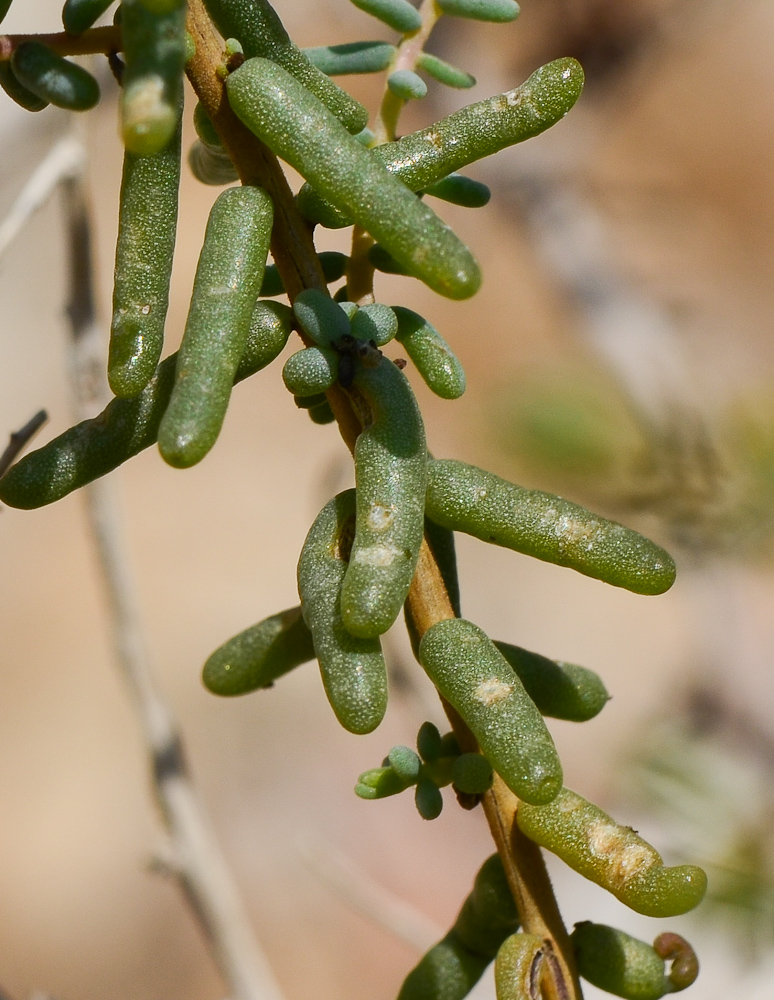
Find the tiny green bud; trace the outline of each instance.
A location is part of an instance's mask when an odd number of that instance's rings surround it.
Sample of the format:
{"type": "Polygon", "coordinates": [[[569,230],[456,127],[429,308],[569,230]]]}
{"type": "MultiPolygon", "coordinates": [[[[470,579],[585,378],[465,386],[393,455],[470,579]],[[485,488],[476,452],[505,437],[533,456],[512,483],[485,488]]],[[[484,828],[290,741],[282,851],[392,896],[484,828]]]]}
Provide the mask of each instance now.
{"type": "Polygon", "coordinates": [[[426,762],[432,762],[436,760],[441,756],[442,748],[442,741],[440,733],[438,729],[432,722],[427,721],[422,724],[417,735],[417,748],[422,759],[426,762]]]}
{"type": "Polygon", "coordinates": [[[398,332],[398,318],[391,308],[380,303],[373,303],[362,307],[350,317],[352,325],[352,333],[356,338],[367,341],[373,341],[377,347],[381,347],[393,340],[398,332]]]}
{"type": "Polygon", "coordinates": [[[335,383],[338,373],[338,359],[335,353],[329,349],[312,346],[295,353],[286,361],[282,375],[286,388],[296,396],[314,396],[329,389],[335,383]]]}
{"type": "Polygon", "coordinates": [[[343,311],[344,311],[351,323],[355,316],[359,310],[359,308],[356,303],[348,301],[343,301],[339,303],[343,311]]]}
{"type": "Polygon", "coordinates": [[[335,422],[335,415],[327,399],[316,405],[308,408],[307,412],[312,422],[318,425],[326,425],[335,422]]]}
{"type": "Polygon", "coordinates": [[[493,773],[491,765],[481,754],[473,753],[465,753],[455,759],[452,769],[452,778],[454,786],[459,791],[470,794],[482,794],[491,788],[493,778],[493,773]]]}
{"type": "Polygon", "coordinates": [[[441,792],[435,784],[428,778],[424,778],[417,783],[415,795],[415,801],[416,807],[421,817],[426,820],[433,820],[439,816],[443,807],[443,800],[441,792]]]}
{"type": "Polygon", "coordinates": [[[482,208],[490,202],[491,192],[488,186],[463,175],[453,172],[425,189],[425,193],[451,203],[470,208],[482,208]]]}
{"type": "Polygon", "coordinates": [[[427,85],[417,74],[410,70],[405,69],[395,71],[389,75],[387,82],[388,87],[394,95],[404,100],[421,99],[427,95],[427,85]]]}
{"type": "Polygon", "coordinates": [[[398,745],[392,748],[388,756],[389,764],[402,780],[408,783],[412,783],[416,781],[419,775],[421,764],[420,757],[410,748],[402,745],[398,745]]]}
{"type": "Polygon", "coordinates": [[[360,775],[355,790],[359,797],[367,799],[377,799],[391,796],[403,791],[413,783],[404,781],[391,766],[384,766],[383,767],[369,770],[360,775]]]}
{"type": "Polygon", "coordinates": [[[306,289],[297,296],[293,305],[294,312],[303,332],[319,345],[326,345],[336,342],[350,333],[350,322],[342,308],[323,292],[316,289],[306,289]]]}
{"type": "Polygon", "coordinates": [[[294,403],[298,408],[308,410],[327,401],[324,393],[318,393],[318,394],[307,396],[294,396],[294,403]]]}

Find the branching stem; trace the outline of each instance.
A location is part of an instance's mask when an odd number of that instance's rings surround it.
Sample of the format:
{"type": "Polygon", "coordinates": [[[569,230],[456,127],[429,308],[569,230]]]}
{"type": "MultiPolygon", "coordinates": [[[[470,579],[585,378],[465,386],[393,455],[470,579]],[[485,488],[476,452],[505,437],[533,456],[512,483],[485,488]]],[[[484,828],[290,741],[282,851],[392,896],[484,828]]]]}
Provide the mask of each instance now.
{"type": "Polygon", "coordinates": [[[8,444],[0,457],[0,478],[8,470],[20,453],[48,420],[48,413],[42,408],[20,429],[10,434],[8,444]]]}
{"type": "Polygon", "coordinates": [[[95,54],[107,54],[122,50],[122,36],[120,26],[103,26],[90,29],[78,35],[73,35],[66,32],[29,34],[0,35],[0,61],[10,60],[17,48],[25,42],[32,41],[40,42],[50,49],[63,56],[95,54]]]}
{"type": "MultiPolygon", "coordinates": [[[[271,249],[291,300],[304,288],[326,288],[318,263],[310,229],[301,216],[276,158],[241,123],[229,108],[222,79],[216,69],[223,60],[222,43],[217,39],[201,0],[189,0],[188,29],[196,41],[196,56],[186,65],[189,79],[222,138],[243,182],[259,184],[269,191],[275,203],[275,225],[271,249]]],[[[484,809],[518,907],[524,931],[542,936],[548,943],[550,956],[542,986],[544,1000],[583,1000],[569,942],[539,848],[521,834],[515,823],[516,799],[499,779],[484,797],[484,809]]],[[[416,573],[408,598],[409,609],[419,636],[437,622],[455,616],[438,566],[426,540],[421,549],[416,573]]],[[[423,27],[400,46],[396,66],[412,68],[440,12],[434,0],[423,0],[423,27]]],[[[336,387],[327,393],[344,440],[352,451],[361,427],[344,391],[336,387]]],[[[448,704],[447,711],[463,748],[477,748],[472,734],[448,704]]],[[[384,137],[397,120],[390,107],[382,106],[381,127],[384,137]]]]}
{"type": "MultiPolygon", "coordinates": [[[[351,253],[347,279],[347,292],[351,301],[363,305],[374,301],[373,287],[374,269],[367,255],[375,240],[362,227],[355,225],[353,232],[351,253]]],[[[390,72],[401,70],[415,70],[418,59],[434,27],[442,13],[435,0],[423,0],[419,8],[419,13],[422,19],[421,27],[414,32],[405,36],[399,44],[390,72]]],[[[374,128],[375,146],[396,140],[399,116],[406,103],[386,86],[374,128]]]]}

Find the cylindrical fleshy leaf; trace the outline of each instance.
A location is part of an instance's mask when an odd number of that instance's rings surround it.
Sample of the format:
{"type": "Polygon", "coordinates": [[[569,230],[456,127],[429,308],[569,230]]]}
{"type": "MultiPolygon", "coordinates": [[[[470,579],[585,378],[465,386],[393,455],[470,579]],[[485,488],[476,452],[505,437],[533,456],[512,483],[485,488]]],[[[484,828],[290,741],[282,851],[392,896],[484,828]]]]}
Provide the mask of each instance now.
{"type": "Polygon", "coordinates": [[[445,178],[429,186],[424,193],[463,207],[476,208],[483,207],[489,203],[491,196],[491,192],[487,185],[457,173],[452,173],[445,178]]]}
{"type": "Polygon", "coordinates": [[[39,42],[29,41],[21,44],[14,53],[11,64],[12,70],[19,83],[41,100],[61,108],[76,111],[86,111],[98,103],[100,95],[99,85],[92,75],[82,67],[66,59],[39,42]]]}
{"type": "MultiPolygon", "coordinates": [[[[0,481],[0,500],[10,506],[25,509],[36,508],[59,500],[71,492],[108,473],[156,442],[160,423],[172,393],[178,356],[176,352],[164,361],[143,391],[133,399],[114,399],[98,416],[77,424],[41,448],[31,452],[14,465],[0,481]]],[[[254,310],[247,342],[234,378],[235,383],[248,378],[272,362],[283,350],[291,332],[292,313],[289,307],[280,303],[259,302],[254,310]]]]}
{"type": "MultiPolygon", "coordinates": [[[[413,191],[420,191],[467,165],[507,147],[538,135],[563,118],[576,102],[583,88],[584,76],[580,63],[571,58],[562,58],[540,67],[519,87],[468,106],[426,128],[407,135],[396,141],[375,147],[371,154],[413,191]]],[[[325,191],[315,190],[312,182],[303,186],[298,196],[299,207],[307,219],[330,228],[339,228],[353,223],[345,209],[325,202],[325,191]]]]}
{"type": "Polygon", "coordinates": [[[290,39],[276,12],[266,0],[204,0],[207,10],[223,38],[234,38],[240,41],[245,56],[249,59],[258,56],[272,61],[294,76],[305,89],[315,95],[351,134],[360,132],[368,121],[368,110],[317,68],[290,39]]]}
{"type": "Polygon", "coordinates": [[[449,346],[434,327],[417,313],[403,307],[392,307],[398,319],[398,330],[397,339],[404,347],[425,382],[434,393],[444,399],[457,399],[464,393],[466,386],[466,377],[461,364],[449,346]]]}
{"type": "Polygon", "coordinates": [[[513,792],[526,802],[549,803],[562,788],[562,770],[552,739],[539,712],[516,675],[488,636],[474,624],[463,619],[449,619],[435,624],[423,635],[419,649],[420,662],[440,692],[460,714],[475,736],[483,753],[513,792]]]}
{"type": "Polygon", "coordinates": [[[354,528],[355,506],[355,490],[349,490],[338,495],[325,506],[311,527],[303,546],[298,565],[298,585],[304,619],[311,632],[327,696],[340,723],[350,732],[362,734],[372,731],[382,721],[387,703],[387,674],[379,640],[354,637],[343,625],[340,610],[340,593],[354,528]]]}
{"type": "Polygon", "coordinates": [[[356,531],[341,596],[341,611],[344,624],[355,636],[374,637],[386,632],[398,615],[408,594],[422,542],[424,519],[423,491],[426,480],[426,446],[424,428],[417,404],[407,380],[391,360],[377,355],[374,368],[358,360],[351,388],[368,410],[362,414],[364,429],[357,438],[354,453],[357,499],[356,531]]]}
{"type": "Polygon", "coordinates": [[[464,903],[453,927],[445,937],[428,952],[406,978],[399,994],[398,1000],[464,1000],[497,953],[501,945],[518,927],[518,915],[499,856],[495,854],[488,858],[477,873],[473,888],[464,903]]]}
{"type": "Polygon", "coordinates": [[[580,874],[606,889],[627,906],[648,916],[661,917],[677,916],[696,907],[705,894],[707,882],[705,873],[700,868],[690,865],[665,867],[660,854],[630,827],[619,825],[598,807],[566,788],[550,803],[545,805],[522,804],[516,813],[519,826],[530,839],[554,853],[580,874]]]}
{"type": "Polygon", "coordinates": [[[394,45],[380,41],[365,41],[303,49],[304,54],[319,70],[329,76],[359,74],[381,72],[389,67],[397,51],[394,45]]]}
{"type": "Polygon", "coordinates": [[[179,122],[182,104],[182,79],[186,56],[185,5],[177,7],[163,15],[151,14],[140,0],[122,0],[122,34],[126,64],[122,84],[122,135],[127,150],[138,155],[152,155],[164,149],[170,141],[179,122]]]}
{"type": "Polygon", "coordinates": [[[273,205],[270,197],[261,187],[234,187],[220,194],[211,211],[198,264],[188,316],[178,359],[175,387],[159,431],[159,448],[164,459],[174,467],[188,467],[200,461],[211,448],[220,432],[230,397],[235,374],[244,350],[268,252],[273,216],[273,205]]]}
{"type": "Polygon", "coordinates": [[[611,698],[601,679],[592,671],[577,665],[554,660],[507,643],[495,641],[497,647],[519,677],[529,695],[535,703],[542,715],[577,722],[586,721],[596,716],[611,698]]]}
{"type": "Polygon", "coordinates": [[[417,68],[424,71],[438,81],[448,86],[459,89],[467,89],[475,85],[476,81],[472,75],[427,52],[421,52],[416,62],[417,68]]]}
{"type": "Polygon", "coordinates": [[[146,157],[125,151],[119,206],[118,238],[116,248],[113,305],[108,361],[108,381],[113,392],[120,397],[132,397],[140,393],[153,377],[163,348],[178,212],[181,128],[179,124],[171,141],[158,153],[146,157]]]}
{"type": "Polygon", "coordinates": [[[20,83],[13,71],[10,61],[0,61],[0,86],[7,95],[17,104],[26,110],[32,112],[38,112],[48,107],[48,101],[43,100],[20,83]]]}
{"type": "Polygon", "coordinates": [[[512,0],[437,0],[439,7],[447,15],[497,23],[508,23],[516,19],[520,12],[519,4],[512,0]]]}
{"type": "Polygon", "coordinates": [[[427,86],[417,74],[410,70],[402,69],[390,74],[387,81],[388,88],[394,95],[404,100],[421,99],[427,95],[427,86]]]}
{"type": "Polygon", "coordinates": [[[417,9],[407,0],[350,0],[355,6],[386,24],[394,30],[402,34],[414,32],[422,26],[422,19],[417,9]]]}
{"type": "Polygon", "coordinates": [[[311,634],[303,620],[299,606],[271,616],[231,638],[210,655],[203,669],[203,683],[214,694],[225,696],[239,695],[272,685],[274,681],[297,666],[314,658],[315,654],[311,634]]]}
{"type": "Polygon", "coordinates": [[[430,462],[427,504],[428,517],[441,525],[554,564],[572,568],[586,575],[640,594],[660,594],[669,589],[675,578],[675,563],[664,550],[633,530],[594,514],[583,507],[542,491],[524,489],[484,470],[455,460],[430,462]]]}
{"type": "Polygon", "coordinates": [[[76,35],[80,34],[92,26],[98,19],[112,4],[114,0],[65,0],[62,15],[63,26],[68,33],[76,35]]]}
{"type": "Polygon", "coordinates": [[[610,926],[584,921],[575,925],[571,938],[579,973],[582,977],[596,987],[626,1000],[659,1000],[673,990],[666,976],[665,963],[652,946],[610,926]]]}
{"type": "Polygon", "coordinates": [[[279,156],[288,162],[341,210],[378,239],[401,264],[439,293],[452,298],[465,298],[475,293],[481,280],[478,267],[470,252],[425,204],[385,169],[371,154],[339,124],[329,111],[284,70],[265,59],[251,59],[229,77],[227,83],[229,100],[238,117],[279,156]]]}

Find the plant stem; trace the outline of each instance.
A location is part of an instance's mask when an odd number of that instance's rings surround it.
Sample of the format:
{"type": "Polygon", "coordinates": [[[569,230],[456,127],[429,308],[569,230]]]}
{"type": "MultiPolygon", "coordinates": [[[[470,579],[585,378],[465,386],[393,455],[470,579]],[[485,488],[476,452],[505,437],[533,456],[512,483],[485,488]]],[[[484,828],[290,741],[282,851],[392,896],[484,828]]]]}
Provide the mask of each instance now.
{"type": "MultiPolygon", "coordinates": [[[[222,78],[216,73],[224,55],[201,0],[189,0],[188,29],[196,43],[196,56],[186,65],[190,81],[222,138],[243,183],[261,184],[272,196],[275,206],[275,226],[272,239],[272,252],[292,303],[301,288],[327,289],[321,274],[310,230],[298,212],[295,201],[275,157],[241,123],[229,108],[222,78]]],[[[483,798],[486,816],[511,886],[524,929],[546,939],[549,953],[542,989],[544,1000],[583,1000],[567,935],[563,925],[539,848],[522,836],[515,823],[516,799],[500,781],[483,798]]],[[[426,540],[422,543],[417,568],[408,597],[409,610],[419,637],[438,621],[455,617],[439,568],[426,540]]],[[[397,58],[402,68],[412,68],[440,12],[434,0],[423,0],[423,27],[401,45],[397,58]]],[[[351,451],[362,428],[345,392],[336,387],[327,394],[344,440],[351,451]]],[[[472,734],[450,706],[445,706],[461,745],[477,748],[472,734]]],[[[385,122],[383,101],[381,121],[385,135],[388,127],[385,122]]]]}
{"type": "MultiPolygon", "coordinates": [[[[563,923],[539,847],[522,834],[515,821],[518,799],[496,774],[493,788],[482,797],[484,811],[518,909],[522,930],[543,939],[548,947],[542,986],[543,1000],[583,1000],[569,938],[563,923]]],[[[418,639],[436,622],[455,617],[453,609],[439,569],[426,540],[421,549],[417,570],[408,598],[408,608],[418,639]]],[[[479,749],[473,734],[453,707],[442,697],[443,706],[463,752],[474,752],[479,749]]]]}
{"type": "Polygon", "coordinates": [[[29,34],[0,35],[0,61],[10,60],[18,47],[27,41],[36,41],[63,56],[95,54],[105,54],[122,51],[122,35],[120,26],[103,26],[90,29],[78,35],[73,35],[66,32],[29,34]]]}
{"type": "MultiPolygon", "coordinates": [[[[415,71],[417,61],[434,27],[442,13],[435,0],[423,0],[419,8],[422,24],[413,34],[407,34],[400,43],[394,60],[389,72],[404,70],[415,71]]],[[[384,93],[378,118],[374,129],[377,145],[396,140],[399,115],[407,101],[398,97],[387,87],[384,93]]]]}
{"type": "MultiPolygon", "coordinates": [[[[360,306],[374,301],[373,285],[374,269],[367,255],[375,240],[357,224],[353,230],[351,253],[347,273],[347,291],[349,299],[360,306]]],[[[406,34],[399,44],[393,63],[389,68],[389,73],[399,70],[415,70],[417,60],[436,23],[442,12],[434,0],[424,0],[418,9],[423,22],[414,34],[406,34]]],[[[406,101],[394,94],[387,86],[383,95],[379,113],[374,128],[375,146],[396,140],[399,117],[406,101]]]]}

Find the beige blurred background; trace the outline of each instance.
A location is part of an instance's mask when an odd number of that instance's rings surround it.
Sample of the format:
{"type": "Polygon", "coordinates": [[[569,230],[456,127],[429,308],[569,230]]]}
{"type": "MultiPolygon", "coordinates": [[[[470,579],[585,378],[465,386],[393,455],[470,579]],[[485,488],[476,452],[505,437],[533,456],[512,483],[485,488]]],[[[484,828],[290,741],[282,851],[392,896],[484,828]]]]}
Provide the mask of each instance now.
{"type": "MultiPolygon", "coordinates": [[[[577,53],[589,71],[583,102],[554,132],[469,170],[492,185],[493,200],[484,211],[439,207],[483,263],[484,288],[472,302],[449,304],[409,279],[378,277],[378,298],[416,308],[442,331],[467,368],[470,389],[453,405],[417,386],[434,454],[469,459],[537,487],[565,489],[570,478],[581,501],[594,477],[570,476],[503,442],[507,400],[544,384],[590,384],[599,398],[624,399],[620,433],[699,425],[723,456],[713,492],[664,483],[663,468],[621,484],[613,476],[597,504],[675,548],[681,575],[672,592],[658,599],[633,596],[571,573],[459,538],[463,612],[493,635],[599,671],[614,698],[599,718],[585,725],[551,724],[571,785],[679,854],[681,837],[622,787],[622,764],[697,686],[737,713],[742,730],[763,734],[743,759],[769,779],[771,761],[761,749],[774,727],[773,624],[765,493],[741,527],[715,532],[736,469],[721,415],[742,400],[754,400],[763,439],[771,406],[774,236],[774,10],[768,0],[728,0],[711,4],[658,0],[525,0],[516,26],[445,23],[432,50],[478,75],[478,86],[465,96],[431,85],[431,97],[408,110],[406,130],[515,84],[546,58],[577,53]],[[578,291],[603,275],[620,313],[620,339],[600,320],[599,298],[578,291]],[[537,176],[550,179],[549,191],[529,196],[537,176]],[[649,421],[631,421],[631,398],[649,421]]],[[[198,677],[205,657],[226,638],[268,614],[297,603],[294,562],[319,506],[351,480],[347,456],[334,427],[314,427],[282,387],[277,364],[237,389],[219,444],[200,466],[181,474],[149,450],[115,473],[159,682],[179,715],[196,780],[243,893],[258,935],[287,998],[390,1000],[419,953],[361,913],[304,860],[310,846],[342,855],[445,930],[491,845],[480,811],[463,813],[449,796],[439,821],[423,823],[407,796],[368,804],[351,793],[356,777],[397,743],[412,744],[420,722],[443,717],[399,633],[386,641],[397,682],[386,720],[375,734],[357,738],[338,729],[311,663],[267,691],[223,702],[205,692],[198,677]]],[[[150,869],[164,842],[149,797],[144,752],[112,657],[100,581],[78,494],[39,512],[0,511],[0,987],[18,1000],[39,990],[69,1000],[203,1000],[223,995],[223,988],[175,885],[150,869]]],[[[28,225],[0,266],[4,319],[0,336],[0,436],[20,426],[41,406],[51,415],[38,444],[72,423],[66,372],[62,217],[56,197],[28,225]]],[[[115,85],[103,71],[103,103],[83,121],[89,147],[101,318],[108,320],[121,152],[115,128],[115,85]]],[[[773,965],[764,949],[757,966],[742,955],[726,921],[688,918],[667,925],[695,939],[707,969],[689,995],[699,1000],[770,997],[773,965]]],[[[70,126],[62,111],[27,115],[0,104],[0,217],[52,142],[70,126]]],[[[207,213],[216,192],[185,175],[168,332],[169,351],[178,344],[207,213]]],[[[391,36],[342,0],[284,2],[276,4],[300,45],[391,36]]],[[[555,874],[565,918],[607,920],[651,940],[667,923],[636,918],[557,864],[555,874]]],[[[57,3],[17,1],[2,30],[53,30],[60,21],[57,3]]],[[[354,79],[351,90],[374,108],[382,81],[354,79]]],[[[319,247],[346,249],[346,234],[324,233],[319,247]]]]}

